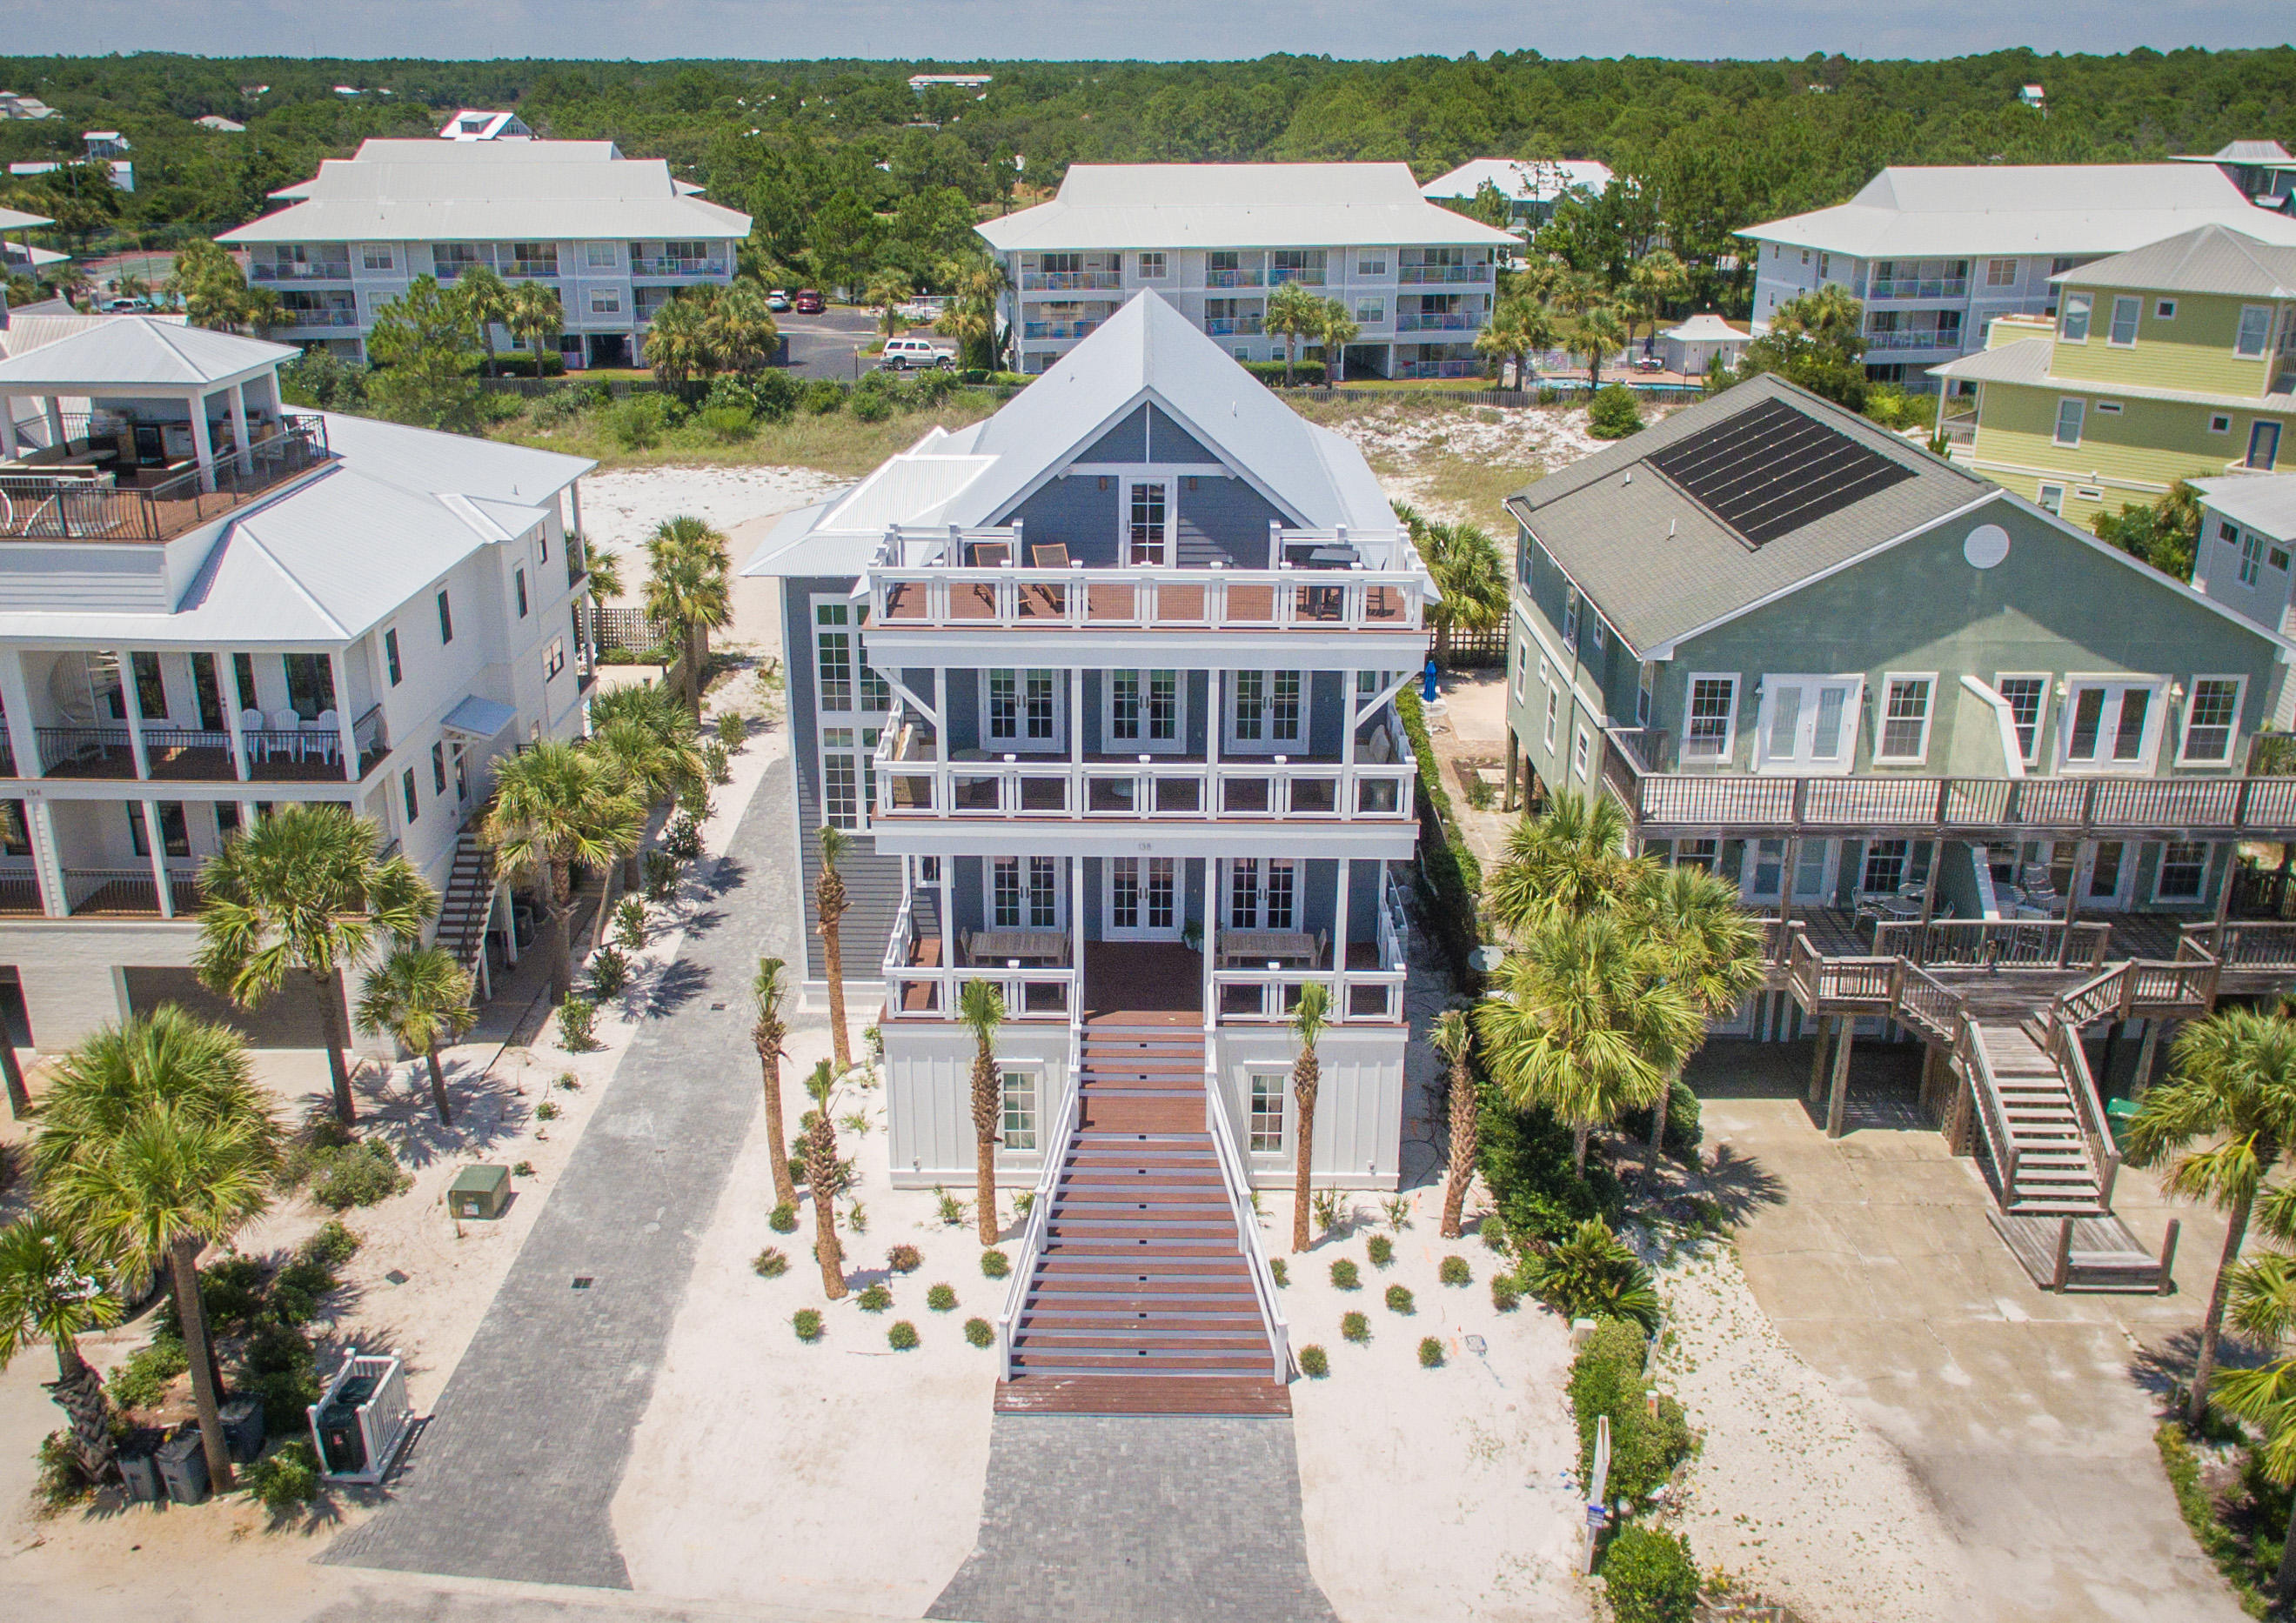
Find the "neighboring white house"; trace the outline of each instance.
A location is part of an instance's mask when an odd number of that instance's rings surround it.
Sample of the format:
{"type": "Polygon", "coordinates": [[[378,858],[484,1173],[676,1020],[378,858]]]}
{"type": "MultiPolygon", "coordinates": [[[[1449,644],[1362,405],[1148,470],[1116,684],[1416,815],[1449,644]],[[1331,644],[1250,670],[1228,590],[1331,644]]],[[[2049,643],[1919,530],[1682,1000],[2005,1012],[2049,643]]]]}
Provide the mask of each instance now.
{"type": "Polygon", "coordinates": [[[2284,208],[2296,190],[2296,160],[2278,140],[2263,139],[2232,141],[2211,154],[2176,155],[2171,162],[2213,165],[2255,202],[2269,208],[2284,208]]]}
{"type": "Polygon", "coordinates": [[[2210,224],[2224,224],[2272,243],[2296,244],[2296,222],[2253,206],[2237,185],[2209,164],[2172,164],[1889,168],[1844,204],[1745,228],[1758,258],[1752,312],[1754,331],[1762,331],[1779,305],[1828,283],[1841,284],[1863,302],[1868,375],[1925,389],[1927,367],[1983,348],[1986,323],[2004,314],[2054,314],[2054,276],[2099,258],[2132,250],[2210,224]]]}
{"type": "MultiPolygon", "coordinates": [[[[455,869],[464,824],[488,795],[492,758],[534,739],[578,734],[593,665],[583,644],[577,478],[594,464],[572,457],[360,419],[284,410],[275,371],[293,348],[148,317],[114,317],[0,362],[0,997],[13,982],[37,1046],[52,1051],[162,998],[201,1001],[187,969],[197,940],[197,867],[234,832],[283,801],[339,802],[363,815],[447,897],[440,936],[469,960],[480,957],[486,920],[508,914],[475,865],[455,869]]],[[[307,1046],[315,1010],[286,996],[239,1021],[262,1045],[307,1046]]]]}
{"type": "Polygon", "coordinates": [[[0,90],[0,119],[13,120],[23,119],[36,120],[60,117],[60,112],[37,97],[0,90]]]}
{"type": "Polygon", "coordinates": [[[1422,195],[1439,204],[1454,200],[1472,201],[1485,184],[1494,185],[1507,201],[1511,222],[1519,227],[1535,229],[1551,217],[1555,206],[1569,191],[1579,190],[1593,197],[1603,193],[1613,176],[1608,166],[1594,160],[1479,159],[1468,162],[1421,187],[1422,195]]]}
{"type": "MultiPolygon", "coordinates": [[[[488,265],[508,281],[537,280],[558,291],[565,324],[559,348],[570,366],[642,365],[644,335],[655,312],[681,288],[731,282],[736,244],[749,234],[750,217],[704,201],[693,185],[675,180],[663,160],[626,160],[609,141],[368,139],[353,160],[327,160],[314,178],[273,193],[289,205],[217,237],[247,251],[250,283],[276,290],[290,320],[276,334],[296,343],[322,342],[348,358],[361,358],[377,311],[423,275],[450,284],[468,266],[488,265]]],[[[519,341],[498,327],[497,343],[508,348],[519,341]]]]}
{"type": "MultiPolygon", "coordinates": [[[[1403,163],[1072,165],[1054,200],[975,227],[1003,261],[1011,285],[1004,301],[1020,371],[1042,373],[1141,289],[1154,290],[1237,360],[1281,360],[1284,343],[1264,326],[1269,291],[1292,281],[1342,303],[1359,329],[1342,357],[1347,374],[1404,378],[1471,375],[1480,368],[1472,340],[1490,318],[1496,266],[1521,245],[1516,237],[1426,201],[1403,163]]],[[[1302,355],[1321,351],[1314,339],[1302,338],[1302,355]]]]}
{"type": "Polygon", "coordinates": [[[194,121],[200,127],[217,133],[243,133],[247,127],[244,124],[218,114],[202,115],[194,121]]]}
{"type": "MultiPolygon", "coordinates": [[[[9,166],[9,174],[15,178],[31,178],[55,172],[65,166],[61,160],[12,161],[9,166]]],[[[133,161],[126,159],[106,160],[113,185],[119,190],[132,193],[136,189],[133,161]]]]}
{"type": "Polygon", "coordinates": [[[1744,330],[1733,326],[1715,313],[1707,312],[1693,316],[1681,324],[1660,334],[1659,354],[1668,372],[1688,376],[1703,376],[1718,357],[1724,365],[1734,367],[1751,335],[1744,330]]]}
{"type": "MultiPolygon", "coordinates": [[[[2209,596],[2278,635],[2296,635],[2296,474],[2229,474],[2190,481],[2202,496],[2202,521],[2195,545],[2192,585],[2209,596]]],[[[2287,730],[2296,717],[2296,684],[2292,684],[2274,724],[2287,730]]]]}
{"type": "Polygon", "coordinates": [[[463,143],[504,140],[532,140],[535,133],[514,112],[481,110],[462,110],[447,120],[439,132],[441,139],[463,143]]]}

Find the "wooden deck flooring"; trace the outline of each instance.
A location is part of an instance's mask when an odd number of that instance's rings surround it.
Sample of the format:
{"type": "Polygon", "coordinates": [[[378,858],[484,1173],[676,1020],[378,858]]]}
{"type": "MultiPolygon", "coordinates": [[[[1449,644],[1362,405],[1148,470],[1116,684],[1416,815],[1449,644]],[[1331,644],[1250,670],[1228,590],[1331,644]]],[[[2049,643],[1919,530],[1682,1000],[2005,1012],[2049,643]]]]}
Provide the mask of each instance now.
{"type": "MultiPolygon", "coordinates": [[[[2152,1294],[2160,1291],[2162,1275],[2161,1257],[2143,1249],[2133,1234],[2116,1215],[2073,1218],[2066,1291],[2152,1294]]],[[[1988,1218],[2035,1283],[2046,1290],[2054,1287],[2062,1219],[2055,1217],[2015,1215],[1988,1209],[1988,1218]]]]}
{"type": "Polygon", "coordinates": [[[1202,1013],[1202,961],[1201,953],[1178,944],[1147,942],[1086,942],[1085,947],[1084,1021],[1086,1025],[1140,1023],[1200,1024],[1202,1013]]]}
{"type": "Polygon", "coordinates": [[[1292,1412],[1288,1389],[1271,1381],[1183,1376],[1122,1376],[1020,1377],[996,1385],[994,1411],[1000,1414],[1061,1413],[1117,1415],[1289,1415],[1292,1412]]]}

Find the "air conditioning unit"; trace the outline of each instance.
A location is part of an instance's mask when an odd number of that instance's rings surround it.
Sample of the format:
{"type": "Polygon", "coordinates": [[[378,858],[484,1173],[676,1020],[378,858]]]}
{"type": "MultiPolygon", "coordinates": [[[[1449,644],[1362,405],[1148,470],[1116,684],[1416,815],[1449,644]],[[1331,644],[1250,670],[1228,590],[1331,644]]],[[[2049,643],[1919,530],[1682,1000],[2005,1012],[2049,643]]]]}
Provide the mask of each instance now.
{"type": "Polygon", "coordinates": [[[363,1356],[353,1347],[319,1402],[307,1410],[323,1475],[332,1480],[372,1485],[382,1480],[412,1429],[414,1415],[406,1398],[402,1362],[396,1355],[363,1356]]]}

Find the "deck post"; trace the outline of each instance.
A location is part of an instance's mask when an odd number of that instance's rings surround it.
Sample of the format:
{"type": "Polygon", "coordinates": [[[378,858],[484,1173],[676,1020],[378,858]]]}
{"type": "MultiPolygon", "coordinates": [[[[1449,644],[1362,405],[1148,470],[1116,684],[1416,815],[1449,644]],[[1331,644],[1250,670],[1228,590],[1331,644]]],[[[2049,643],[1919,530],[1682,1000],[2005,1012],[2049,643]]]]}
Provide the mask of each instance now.
{"type": "Polygon", "coordinates": [[[1815,1030],[1815,1050],[1807,1096],[1808,1103],[1815,1105],[1822,1096],[1825,1075],[1828,1037],[1834,1021],[1833,1017],[1820,1014],[1816,1018],[1815,1030]]]}
{"type": "Polygon", "coordinates": [[[1939,881],[1941,870],[1944,841],[1941,837],[1930,841],[1930,859],[1923,897],[1920,922],[1925,928],[1933,922],[1939,881]]]}
{"type": "Polygon", "coordinates": [[[2131,1098],[2141,1100],[2149,1088],[2162,1022],[2159,1016],[2152,1016],[2144,1021],[2144,1030],[2131,1089],[2131,1098]]]}
{"type": "Polygon", "coordinates": [[[1802,842],[1798,833],[1789,836],[1785,842],[1783,857],[1779,912],[1782,925],[1791,924],[1794,898],[1794,881],[1802,842]]]}
{"type": "Polygon", "coordinates": [[[2075,851],[2065,900],[2065,912],[2057,966],[2062,970],[2069,965],[2075,925],[2079,921],[2080,911],[2080,893],[2083,882],[2082,848],[2086,842],[2075,842],[2075,851]]]}
{"type": "Polygon", "coordinates": [[[2071,1217],[2061,1217],[2054,1258],[2051,1291],[2061,1294],[2066,1288],[2070,1277],[2071,1243],[2075,1220],[2071,1217]]]}
{"type": "Polygon", "coordinates": [[[1925,1040],[1923,1044],[1923,1062],[1919,1094],[1920,1106],[1924,1112],[1936,1114],[1942,1124],[1944,1117],[1945,1102],[1941,1097],[1947,1070],[1941,1047],[1937,1042],[1925,1040]]]}
{"type": "Polygon", "coordinates": [[[2238,869],[2238,841],[2231,841],[2226,845],[2226,860],[2224,873],[2218,885],[2214,911],[2214,922],[2218,932],[2217,939],[2220,946],[2222,930],[2227,920],[2238,869]]]}
{"type": "Polygon", "coordinates": [[[2179,1236],[2181,1219],[2171,1218],[2167,1226],[2161,1257],[2158,1291],[2162,1296],[2169,1294],[2173,1287],[2172,1270],[2179,1236]]]}
{"type": "Polygon", "coordinates": [[[2095,1073],[2096,1079],[2103,1088],[2109,1090],[2113,1064],[2121,1033],[2127,1021],[2123,1018],[2115,1020],[2107,1024],[2103,1054],[2095,1073]]]}
{"type": "Polygon", "coordinates": [[[1830,1140],[1843,1136],[1849,1062],[1854,1044],[1854,1016],[1836,1016],[1837,1038],[1833,1058],[1831,1093],[1827,1109],[1826,1133],[1830,1140]]]}
{"type": "Polygon", "coordinates": [[[1512,813],[1515,808],[1515,799],[1518,779],[1518,761],[1519,749],[1515,735],[1510,726],[1506,731],[1507,762],[1502,810],[1512,813]]]}

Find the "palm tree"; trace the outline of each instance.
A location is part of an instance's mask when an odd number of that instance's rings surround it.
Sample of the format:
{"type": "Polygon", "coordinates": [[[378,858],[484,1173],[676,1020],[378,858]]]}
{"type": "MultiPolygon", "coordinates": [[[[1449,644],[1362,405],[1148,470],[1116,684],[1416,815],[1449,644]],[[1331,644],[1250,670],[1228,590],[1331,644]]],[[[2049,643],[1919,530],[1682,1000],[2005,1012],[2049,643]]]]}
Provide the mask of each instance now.
{"type": "Polygon", "coordinates": [[[1289,1023],[1301,1047],[1292,1072],[1297,1117],[1292,1250],[1304,1252],[1310,1243],[1309,1226],[1315,1110],[1320,1084],[1320,1064],[1316,1045],[1325,1026],[1329,1009],[1329,991],[1320,980],[1303,983],[1289,1023]]]}
{"type": "Polygon", "coordinates": [[[1558,330],[1547,307],[1529,298],[1516,296],[1503,300],[1495,310],[1492,320],[1475,339],[1477,350],[1516,362],[1516,389],[1527,389],[1530,373],[1530,357],[1554,348],[1558,341],[1558,330]]]}
{"type": "Polygon", "coordinates": [[[1344,348],[1359,335],[1360,327],[1340,299],[1324,299],[1322,320],[1316,332],[1324,352],[1327,382],[1336,384],[1344,380],[1344,348]]]}
{"type": "Polygon", "coordinates": [[[700,298],[672,298],[656,309],[644,338],[644,354],[658,381],[665,388],[684,397],[694,377],[708,375],[715,365],[705,311],[700,298]]]}
{"type": "Polygon", "coordinates": [[[819,831],[820,871],[814,884],[818,930],[823,941],[824,970],[828,990],[833,1056],[840,1072],[851,1068],[843,986],[840,922],[849,905],[844,882],[836,865],[851,849],[851,836],[832,825],[824,824],[819,831]]]}
{"type": "MultiPolygon", "coordinates": [[[[649,685],[619,688],[592,701],[592,734],[586,747],[610,763],[629,793],[645,811],[707,781],[707,764],[687,711],[669,698],[666,688],[649,685]]],[[[635,892],[640,882],[638,844],[634,842],[623,859],[623,889],[635,892]]]]}
{"type": "Polygon", "coordinates": [[[1465,1009],[1453,1007],[1439,1015],[1432,1035],[1434,1046],[1448,1063],[1449,1165],[1440,1234],[1445,1239],[1460,1237],[1464,1200],[1474,1175],[1478,1143],[1478,1095],[1472,1070],[1472,1029],[1465,1009]]]}
{"type": "Polygon", "coordinates": [[[610,762],[570,743],[545,740],[498,762],[495,799],[480,833],[507,873],[531,876],[552,926],[552,999],[562,1003],[574,986],[570,922],[575,906],[573,866],[603,869],[636,845],[643,831],[644,813],[610,762]]]}
{"type": "Polygon", "coordinates": [[[1616,307],[1607,305],[1596,305],[1581,312],[1572,320],[1568,330],[1570,347],[1587,356],[1589,371],[1588,384],[1590,393],[1599,387],[1600,367],[1604,356],[1623,352],[1630,340],[1628,329],[1616,307]]]}
{"type": "Polygon", "coordinates": [[[778,329],[756,283],[744,278],[722,290],[705,307],[702,329],[714,363],[719,370],[751,373],[766,364],[778,336],[778,329]]]}
{"type": "MultiPolygon", "coordinates": [[[[1654,332],[1666,304],[1675,299],[1688,283],[1688,270],[1671,250],[1657,248],[1633,263],[1628,271],[1628,311],[1636,321],[1648,318],[1654,332]]],[[[1629,342],[1633,341],[1634,325],[1630,324],[1628,335],[1629,342]]]]}
{"type": "Polygon", "coordinates": [[[1522,952],[1508,956],[1496,973],[1498,996],[1479,1004],[1474,1015],[1488,1068],[1502,1091],[1517,1109],[1542,1106],[1573,1128],[1573,1167],[1582,1171],[1590,1133],[1626,1112],[1662,1102],[1674,1071],[1698,1039],[1702,1016],[1686,993],[1659,980],[1647,952],[1625,923],[1606,909],[1586,918],[1554,915],[1538,925],[1522,952]]]}
{"type": "Polygon", "coordinates": [[[94,1268],[76,1253],[69,1237],[36,1213],[0,1229],[0,1371],[30,1343],[44,1339],[54,1345],[59,1379],[46,1387],[70,1420],[72,1441],[83,1471],[90,1480],[99,1480],[112,1463],[111,1412],[101,1380],[80,1356],[76,1340],[80,1334],[116,1324],[121,1314],[119,1300],[94,1268]]]}
{"type": "Polygon", "coordinates": [[[220,1391],[196,1270],[201,1250],[230,1238],[269,1205],[280,1158],[280,1131],[234,1031],[197,1021],[173,1004],[97,1033],[62,1060],[32,1152],[45,1215],[92,1251],[115,1258],[134,1285],[164,1266],[168,1270],[184,1337],[210,1480],[218,1492],[229,1491],[234,1479],[219,1414],[220,1391]]]}
{"type": "Polygon", "coordinates": [[[510,291],[504,323],[514,336],[525,343],[535,362],[536,377],[542,377],[545,349],[564,329],[563,313],[557,291],[528,280],[510,291]]]}
{"type": "Polygon", "coordinates": [[[970,259],[951,261],[940,266],[940,280],[953,289],[953,295],[937,324],[936,330],[958,340],[968,366],[977,360],[984,369],[994,370],[1000,357],[998,310],[1009,282],[1000,262],[985,255],[970,259]]]}
{"type": "MultiPolygon", "coordinates": [[[[2296,1483],[2296,1357],[2286,1349],[2296,1338],[2296,1258],[2284,1250],[2263,1254],[2234,1269],[2231,1295],[2231,1319],[2246,1335],[2283,1348],[2283,1355],[2261,1368],[2225,1370],[2215,1381],[2215,1401],[2222,1409],[2258,1428],[2263,1442],[2251,1455],[2267,1479],[2283,1488],[2296,1483]]],[[[2296,1186],[2283,1184],[2269,1188],[2257,1202],[2257,1225],[2284,1245],[2296,1243],[2296,1186]]],[[[2274,1588],[2284,1609],[2296,1597],[2296,1520],[2291,1520],[2274,1588]]]]}
{"type": "Polygon", "coordinates": [[[1485,632],[1504,622],[1511,598],[1507,567],[1495,540],[1477,524],[1431,521],[1404,504],[1396,509],[1410,531],[1415,547],[1442,595],[1428,608],[1435,635],[1435,657],[1439,667],[1448,667],[1451,638],[1455,631],[1485,632]]]}
{"type": "Polygon", "coordinates": [[[836,1235],[834,1198],[837,1192],[838,1172],[833,1114],[837,1075],[828,1060],[818,1062],[806,1086],[808,1096],[814,1101],[813,1119],[807,1135],[806,1171],[815,1209],[816,1230],[816,1252],[822,1270],[825,1296],[832,1301],[840,1299],[847,1291],[841,1271],[841,1250],[836,1235]]]}
{"type": "Polygon", "coordinates": [[[2178,1198],[2209,1201],[2227,1216],[2227,1231],[2204,1321],[2187,1406],[2187,1422],[2197,1427],[2206,1414],[2210,1384],[2232,1275],[2262,1182],[2296,1141],[2296,1021],[2243,1009],[2227,1009],[2185,1026],[2176,1039],[2170,1080],[2146,1092],[2124,1137],[2130,1163],[2150,1167],[2173,1157],[2164,1186],[2178,1198]]]}
{"type": "Polygon", "coordinates": [[[203,984],[242,1007],[252,1008],[275,995],[292,974],[302,977],[320,1003],[326,1033],[336,1114],[346,1127],[357,1119],[346,1055],[351,1037],[345,1020],[343,971],[386,942],[413,942],[439,909],[438,894],[402,856],[377,857],[380,835],[375,824],[339,805],[286,803],[239,832],[201,868],[201,887],[209,901],[200,915],[201,943],[193,964],[203,984]]]}
{"type": "MultiPolygon", "coordinates": [[[[1762,982],[1761,926],[1740,904],[1735,887],[1702,868],[1675,865],[1652,871],[1628,903],[1629,916],[1643,932],[1660,976],[1689,996],[1706,1022],[1728,1015],[1762,982]]],[[[1653,1108],[1650,1148],[1653,1169],[1660,1152],[1673,1085],[1703,1041],[1704,1024],[1669,1085],[1668,1096],[1653,1108]]]]}
{"type": "Polygon", "coordinates": [[[967,980],[960,992],[959,1021],[975,1037],[977,1047],[971,1072],[971,1108],[976,1136],[976,1193],[980,1236],[984,1247],[995,1245],[999,1234],[996,1209],[995,1158],[1001,1136],[1002,1079],[994,1048],[996,1032],[1007,1015],[1000,992],[988,981],[967,980]]]}
{"type": "Polygon", "coordinates": [[[475,1023],[472,977],[446,948],[435,946],[425,947],[403,947],[365,976],[355,1016],[359,1029],[371,1035],[388,1034],[406,1049],[422,1055],[427,1066],[433,1102],[441,1126],[452,1126],[452,1111],[438,1051],[440,1045],[456,1040],[475,1023]]]}
{"type": "Polygon", "coordinates": [[[1267,299],[1264,324],[1267,333],[1286,340],[1284,381],[1285,387],[1291,386],[1300,337],[1318,331],[1323,316],[1323,299],[1307,287],[1296,282],[1287,282],[1277,287],[1267,299]]]}
{"type": "Polygon", "coordinates": [[[466,315],[476,325],[486,352],[488,374],[493,375],[498,367],[493,329],[496,324],[508,324],[512,310],[512,296],[509,286],[491,266],[480,263],[465,268],[457,279],[455,293],[466,315]]]}
{"type": "Polygon", "coordinates": [[[660,521],[646,543],[651,570],[643,597],[646,613],[659,624],[677,627],[690,712],[698,728],[708,657],[709,631],[731,621],[730,560],[724,536],[701,519],[681,514],[660,521]]]}
{"type": "Polygon", "coordinates": [[[786,1054],[787,1027],[783,1015],[783,989],[780,980],[784,963],[778,958],[760,957],[751,989],[757,1013],[750,1034],[761,1066],[763,1098],[776,1205],[795,1206],[797,1195],[790,1170],[782,1107],[780,1066],[786,1054]]]}
{"type": "Polygon", "coordinates": [[[1488,907],[1502,929],[1519,936],[1551,916],[1582,917],[1636,893],[1654,870],[1654,863],[1627,855],[1629,825],[1623,811],[1612,798],[1562,789],[1553,791],[1542,815],[1523,816],[1509,832],[1502,861],[1491,874],[1485,891],[1488,907]]]}
{"type": "Polygon", "coordinates": [[[877,271],[868,283],[862,302],[878,311],[878,320],[884,334],[889,339],[895,334],[898,325],[898,307],[906,302],[914,291],[906,274],[891,268],[877,271]]]}

